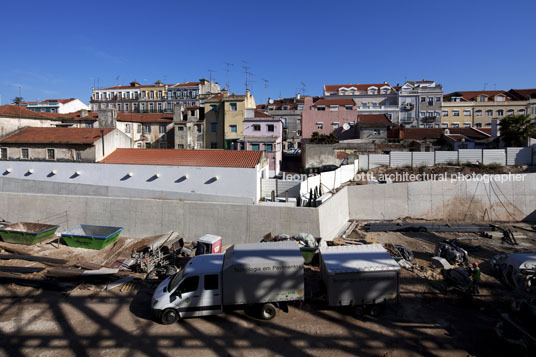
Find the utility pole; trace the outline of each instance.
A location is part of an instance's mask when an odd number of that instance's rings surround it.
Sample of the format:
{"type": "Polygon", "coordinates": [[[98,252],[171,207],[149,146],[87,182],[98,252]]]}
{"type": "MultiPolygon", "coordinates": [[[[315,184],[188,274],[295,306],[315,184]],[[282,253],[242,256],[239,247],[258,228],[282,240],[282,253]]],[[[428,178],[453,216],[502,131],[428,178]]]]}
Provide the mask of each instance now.
{"type": "Polygon", "coordinates": [[[226,89],[229,90],[229,85],[230,87],[229,81],[229,77],[230,67],[234,65],[231,63],[225,62],[226,66],[226,89]]]}

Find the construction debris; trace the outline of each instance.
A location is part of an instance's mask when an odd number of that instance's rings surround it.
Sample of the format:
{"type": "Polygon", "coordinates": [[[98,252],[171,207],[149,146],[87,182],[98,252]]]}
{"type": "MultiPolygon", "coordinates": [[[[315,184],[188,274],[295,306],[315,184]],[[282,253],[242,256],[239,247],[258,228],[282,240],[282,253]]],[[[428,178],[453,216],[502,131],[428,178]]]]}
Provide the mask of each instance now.
{"type": "Polygon", "coordinates": [[[395,258],[399,257],[407,261],[413,261],[414,259],[414,255],[412,251],[408,248],[401,245],[395,245],[390,243],[386,243],[385,245],[384,243],[384,248],[395,258]]]}
{"type": "Polygon", "coordinates": [[[468,261],[468,256],[467,251],[453,244],[448,240],[443,241],[437,244],[435,249],[434,256],[445,258],[449,263],[454,264],[461,264],[468,261]]]}
{"type": "Polygon", "coordinates": [[[452,232],[473,233],[477,233],[491,231],[492,227],[490,225],[474,224],[446,224],[424,223],[414,223],[392,222],[379,222],[377,223],[368,223],[363,226],[363,229],[368,232],[380,232],[384,231],[407,232],[452,232]]]}
{"type": "Polygon", "coordinates": [[[107,284],[103,290],[111,290],[117,287],[119,287],[126,283],[131,282],[133,279],[134,281],[134,276],[129,276],[112,282],[107,284]]]}
{"type": "Polygon", "coordinates": [[[434,256],[433,258],[432,256],[431,263],[433,267],[435,267],[443,269],[452,269],[452,267],[450,263],[445,259],[441,257],[434,256]]]}

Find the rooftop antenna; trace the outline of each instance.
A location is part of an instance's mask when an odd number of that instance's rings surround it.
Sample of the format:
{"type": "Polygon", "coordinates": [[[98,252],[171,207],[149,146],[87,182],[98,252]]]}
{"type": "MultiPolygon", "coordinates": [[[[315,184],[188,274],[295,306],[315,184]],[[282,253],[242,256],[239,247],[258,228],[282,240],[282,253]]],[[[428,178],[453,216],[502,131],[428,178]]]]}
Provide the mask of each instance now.
{"type": "Polygon", "coordinates": [[[484,87],[483,90],[485,91],[487,88],[488,83],[483,83],[484,87]]]}
{"type": "Polygon", "coordinates": [[[242,68],[244,69],[245,75],[245,87],[247,91],[248,89],[248,75],[250,74],[249,70],[249,66],[248,66],[246,61],[242,61],[243,65],[242,68]]]}
{"type": "Polygon", "coordinates": [[[212,81],[212,73],[216,72],[215,71],[215,70],[208,69],[209,75],[209,83],[213,82],[212,81]]]}
{"type": "Polygon", "coordinates": [[[263,78],[262,80],[264,81],[264,91],[263,95],[266,99],[266,90],[268,87],[269,80],[263,78]]]}
{"type": "Polygon", "coordinates": [[[116,86],[120,85],[119,84],[119,81],[120,75],[117,75],[115,78],[116,82],[116,86]]]}
{"type": "Polygon", "coordinates": [[[231,63],[225,62],[226,66],[226,88],[228,91],[230,86],[229,81],[229,77],[230,67],[234,65],[231,63]]]}
{"type": "Polygon", "coordinates": [[[306,84],[302,81],[300,82],[302,87],[301,88],[301,94],[304,95],[305,95],[306,88],[306,84]]]}

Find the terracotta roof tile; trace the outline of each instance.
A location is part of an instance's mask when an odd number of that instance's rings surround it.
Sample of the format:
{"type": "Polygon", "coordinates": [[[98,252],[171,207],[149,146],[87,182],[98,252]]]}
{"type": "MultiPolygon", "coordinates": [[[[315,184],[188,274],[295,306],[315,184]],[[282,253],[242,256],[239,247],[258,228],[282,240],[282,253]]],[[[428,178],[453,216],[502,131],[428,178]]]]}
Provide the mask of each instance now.
{"type": "Polygon", "coordinates": [[[254,113],[254,117],[257,118],[273,118],[272,116],[263,111],[259,110],[255,110],[254,113]]]}
{"type": "Polygon", "coordinates": [[[510,99],[510,95],[506,92],[501,90],[495,90],[491,91],[458,91],[454,92],[444,95],[444,97],[447,97],[458,96],[457,94],[461,95],[462,98],[467,101],[471,101],[476,100],[476,97],[480,95],[485,95],[489,97],[493,97],[496,95],[501,94],[505,95],[508,99],[510,99]]]}
{"type": "Polygon", "coordinates": [[[324,106],[337,105],[341,106],[350,105],[355,106],[355,103],[353,99],[347,98],[343,98],[345,99],[321,99],[317,101],[312,105],[315,106],[324,106]]]}
{"type": "Polygon", "coordinates": [[[62,128],[58,127],[52,128],[30,127],[26,127],[6,137],[0,141],[1,144],[91,144],[98,140],[102,135],[101,130],[104,130],[105,135],[116,129],[72,128],[62,128]]]}
{"type": "Polygon", "coordinates": [[[253,168],[260,162],[262,151],[245,151],[223,150],[193,150],[171,149],[116,149],[114,152],[101,161],[101,163],[110,164],[129,164],[152,165],[181,166],[227,167],[246,168],[253,168]]]}
{"type": "Polygon", "coordinates": [[[46,114],[55,114],[53,113],[44,113],[32,111],[22,106],[12,105],[4,105],[0,107],[0,117],[28,118],[37,119],[49,119],[52,117],[46,114]]]}
{"type": "Polygon", "coordinates": [[[358,117],[358,122],[361,123],[392,123],[389,119],[385,114],[359,114],[358,117]]]}

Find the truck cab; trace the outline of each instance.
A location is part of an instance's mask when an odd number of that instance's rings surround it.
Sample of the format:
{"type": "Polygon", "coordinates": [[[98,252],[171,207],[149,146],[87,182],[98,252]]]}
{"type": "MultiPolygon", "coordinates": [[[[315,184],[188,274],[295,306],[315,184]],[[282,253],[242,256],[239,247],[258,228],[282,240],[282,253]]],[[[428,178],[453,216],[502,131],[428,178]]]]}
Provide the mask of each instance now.
{"type": "Polygon", "coordinates": [[[222,270],[224,254],[209,254],[196,257],[189,262],[183,270],[163,281],[154,292],[151,306],[156,318],[164,324],[170,324],[175,322],[180,318],[201,316],[217,314],[223,312],[222,301],[222,270]]]}

